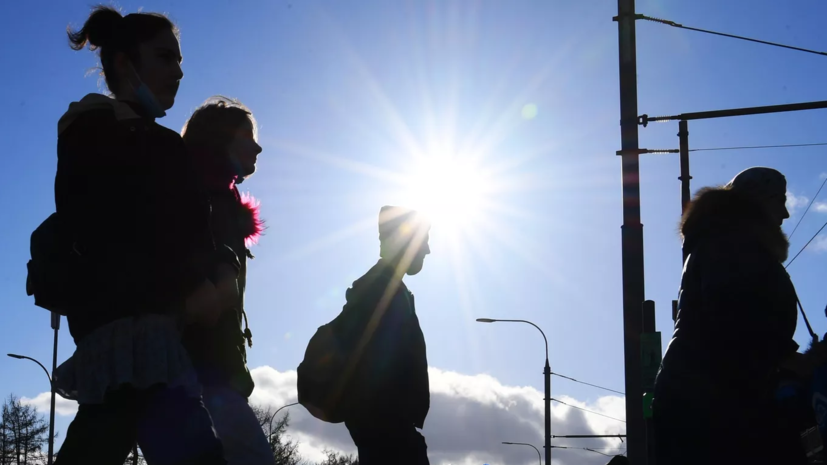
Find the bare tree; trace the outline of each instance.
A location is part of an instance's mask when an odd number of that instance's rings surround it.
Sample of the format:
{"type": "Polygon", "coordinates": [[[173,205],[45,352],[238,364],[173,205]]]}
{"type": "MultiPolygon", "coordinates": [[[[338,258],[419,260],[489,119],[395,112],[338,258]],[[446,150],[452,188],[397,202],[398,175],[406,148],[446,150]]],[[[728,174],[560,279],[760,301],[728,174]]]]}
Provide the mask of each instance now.
{"type": "Polygon", "coordinates": [[[317,465],[359,465],[358,456],[356,459],[351,455],[347,455],[336,452],[331,450],[326,449],[323,451],[327,456],[326,460],[317,463],[317,465]]]}
{"type": "Polygon", "coordinates": [[[146,462],[140,450],[137,445],[133,447],[123,465],[146,465],[146,462]]]}
{"type": "Polygon", "coordinates": [[[48,423],[39,415],[34,407],[22,404],[18,398],[11,394],[3,405],[2,416],[0,423],[0,465],[36,465],[44,462],[42,448],[47,442],[48,423]]]}
{"type": "Polygon", "coordinates": [[[286,412],[281,418],[277,418],[272,408],[268,407],[265,408],[254,406],[253,409],[267,438],[274,456],[275,465],[301,465],[302,461],[298,452],[298,442],[285,438],[284,434],[289,424],[289,413],[286,412]]]}

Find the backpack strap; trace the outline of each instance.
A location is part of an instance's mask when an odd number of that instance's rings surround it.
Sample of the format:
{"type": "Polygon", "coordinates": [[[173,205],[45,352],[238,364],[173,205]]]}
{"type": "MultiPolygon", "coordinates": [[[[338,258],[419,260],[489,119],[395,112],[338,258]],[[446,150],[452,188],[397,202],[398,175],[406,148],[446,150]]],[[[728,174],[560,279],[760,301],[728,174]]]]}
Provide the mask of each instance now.
{"type": "Polygon", "coordinates": [[[812,344],[817,344],[819,341],[819,337],[814,331],[808,319],[798,296],[796,294],[796,299],[798,307],[803,318],[806,326],[810,335],[812,339],[812,344]]]}

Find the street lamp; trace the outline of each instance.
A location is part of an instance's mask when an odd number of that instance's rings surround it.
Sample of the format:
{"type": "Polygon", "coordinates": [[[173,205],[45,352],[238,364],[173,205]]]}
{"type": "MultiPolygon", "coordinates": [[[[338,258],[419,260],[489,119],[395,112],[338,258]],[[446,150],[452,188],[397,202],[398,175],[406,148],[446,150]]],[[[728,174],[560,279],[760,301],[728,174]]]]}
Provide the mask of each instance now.
{"type": "Polygon", "coordinates": [[[38,364],[43,369],[47,376],[51,389],[51,395],[50,418],[49,426],[48,449],[48,465],[52,465],[53,461],[54,431],[55,403],[55,388],[51,376],[45,366],[35,359],[27,356],[15,354],[6,354],[10,357],[20,360],[24,360],[23,359],[32,361],[38,364]]]}
{"type": "Polygon", "coordinates": [[[275,434],[273,428],[273,422],[277,422],[277,416],[279,412],[283,409],[293,406],[298,405],[300,402],[295,402],[293,403],[287,404],[280,407],[270,416],[269,416],[267,420],[269,422],[269,426],[266,432],[267,438],[272,447],[272,438],[275,434]]]}
{"type": "Polygon", "coordinates": [[[300,404],[297,402],[294,403],[288,404],[281,407],[274,412],[273,417],[274,418],[277,416],[278,412],[285,408],[286,408],[300,404]]]}
{"type": "Polygon", "coordinates": [[[530,444],[524,443],[504,442],[502,442],[502,444],[507,445],[516,445],[527,446],[533,448],[538,454],[538,456],[539,464],[542,465],[542,460],[540,452],[535,446],[530,444]]]}
{"type": "Polygon", "coordinates": [[[551,395],[550,391],[551,381],[551,373],[548,355],[548,342],[546,336],[540,327],[530,321],[524,320],[498,319],[484,318],[477,318],[476,321],[482,323],[508,322],[517,323],[524,323],[535,327],[542,334],[545,344],[545,354],[546,354],[544,371],[543,372],[545,380],[545,445],[545,461],[546,465],[551,465],[551,432],[550,428],[551,412],[551,395]]]}

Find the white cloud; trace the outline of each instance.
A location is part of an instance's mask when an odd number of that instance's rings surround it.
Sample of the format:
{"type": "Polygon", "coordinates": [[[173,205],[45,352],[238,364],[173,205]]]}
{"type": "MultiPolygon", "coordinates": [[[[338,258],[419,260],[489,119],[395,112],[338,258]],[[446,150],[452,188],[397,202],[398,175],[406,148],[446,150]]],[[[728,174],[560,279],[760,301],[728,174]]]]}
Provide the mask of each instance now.
{"type": "Polygon", "coordinates": [[[827,251],[827,235],[821,234],[815,238],[815,239],[811,244],[810,248],[815,252],[822,253],[827,251]]]}
{"type": "Polygon", "coordinates": [[[815,202],[812,207],[813,210],[820,213],[827,213],[827,202],[815,202]]]}
{"type": "MultiPolygon", "coordinates": [[[[34,406],[39,413],[48,415],[50,412],[51,396],[51,392],[43,392],[32,398],[22,397],[20,400],[22,404],[34,406]]],[[[58,395],[57,394],[55,408],[56,415],[67,416],[73,416],[77,413],[78,404],[74,401],[65,399],[58,395]]]]}
{"type": "MultiPolygon", "coordinates": [[[[430,367],[431,407],[423,432],[427,442],[430,460],[433,465],[536,464],[536,452],[526,447],[501,445],[503,441],[532,443],[542,451],[544,430],[542,393],[533,387],[508,386],[488,374],[468,375],[438,369],[430,367]]],[[[288,435],[299,442],[300,455],[311,463],[323,460],[322,449],[331,449],[350,454],[357,454],[345,425],[324,423],[314,418],[301,406],[289,407],[291,419],[288,435]]],[[[625,434],[625,423],[580,411],[555,402],[552,406],[552,434],[560,435],[583,434],[625,434]]],[[[252,404],[278,408],[297,401],[296,384],[296,371],[279,372],[268,365],[251,370],[257,386],[250,400],[252,404]]],[[[552,392],[552,396],[568,404],[620,419],[625,419],[625,402],[621,396],[605,396],[588,403],[552,392]]],[[[575,449],[552,449],[554,465],[605,465],[610,458],[592,452],[575,449]]],[[[625,450],[625,444],[616,439],[602,440],[576,440],[554,439],[552,444],[557,446],[588,447],[608,453],[617,453],[625,450]]],[[[39,412],[49,414],[50,392],[44,392],[32,399],[22,397],[21,402],[36,407],[39,412]]],[[[56,414],[70,416],[77,412],[77,403],[57,396],[56,414]]],[[[827,235],[820,237],[813,245],[827,251],[827,235]]]]}
{"type": "Polygon", "coordinates": [[[791,215],[795,213],[797,209],[801,207],[805,207],[809,201],[808,197],[802,196],[796,196],[791,192],[787,190],[786,197],[786,205],[791,215]]]}
{"type": "MultiPolygon", "coordinates": [[[[528,448],[502,445],[503,441],[532,443],[542,450],[543,440],[543,394],[532,387],[507,386],[491,376],[483,374],[472,376],[430,368],[431,408],[423,432],[426,438],[431,463],[435,465],[450,464],[454,465],[487,463],[492,465],[505,463],[536,464],[536,453],[528,448]]],[[[299,440],[301,454],[309,460],[321,459],[320,451],[325,447],[347,453],[355,453],[355,448],[344,425],[324,423],[312,417],[300,405],[290,408],[291,422],[289,431],[293,438],[299,440]]],[[[626,431],[624,423],[584,412],[556,403],[552,408],[552,433],[557,435],[574,434],[622,434],[626,431]]],[[[250,403],[268,405],[275,408],[296,402],[296,371],[281,372],[266,366],[251,371],[257,386],[250,403]]],[[[625,407],[623,398],[612,396],[602,397],[591,403],[584,403],[566,396],[552,395],[567,404],[595,411],[612,417],[624,419],[625,407]]],[[[603,465],[610,459],[589,451],[554,449],[552,453],[556,465],[603,465]]],[[[553,445],[597,448],[595,449],[626,447],[618,440],[573,440],[555,439],[553,445]]]]}

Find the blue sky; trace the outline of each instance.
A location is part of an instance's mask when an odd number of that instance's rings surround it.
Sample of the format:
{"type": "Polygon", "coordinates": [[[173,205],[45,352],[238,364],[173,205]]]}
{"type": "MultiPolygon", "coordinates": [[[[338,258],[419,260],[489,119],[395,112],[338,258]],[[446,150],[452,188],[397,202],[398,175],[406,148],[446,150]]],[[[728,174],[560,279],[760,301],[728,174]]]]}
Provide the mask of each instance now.
{"type": "MultiPolygon", "coordinates": [[[[488,174],[483,199],[462,199],[471,206],[481,205],[465,223],[433,228],[432,251],[422,274],[407,280],[415,295],[432,367],[469,375],[487,373],[506,385],[542,387],[543,346],[539,334],[529,326],[475,324],[476,317],[520,318],[534,321],[547,332],[553,371],[604,386],[623,390],[620,249],[621,217],[618,104],[616,1],[382,1],[343,2],[302,0],[207,2],[169,1],[120,1],[123,10],[167,11],[181,28],[185,75],[175,107],[159,122],[178,131],[194,108],[213,93],[233,96],[250,106],[259,122],[262,147],[258,173],[242,186],[260,199],[268,228],[250,264],[247,299],[254,344],[248,360],[251,367],[269,366],[281,372],[296,368],[312,332],[339,312],[347,286],[370,267],[379,253],[375,221],[380,206],[409,200],[404,182],[423,158],[455,154],[488,174]],[[523,117],[525,105],[536,105],[536,117],[523,117]]],[[[0,114],[0,138],[8,179],[0,187],[0,210],[7,219],[2,230],[0,351],[22,353],[50,363],[51,337],[48,312],[35,307],[23,291],[30,233],[54,208],[56,122],[70,102],[99,89],[97,77],[85,73],[98,62],[91,52],[71,52],[64,37],[66,24],[81,25],[88,12],[88,2],[14,2],[5,7],[7,40],[0,47],[5,108],[0,114]]],[[[825,99],[826,58],[638,22],[639,112],[654,115],[825,99]]],[[[754,0],[733,2],[640,0],[637,12],[694,26],[817,49],[825,43],[822,19],[827,7],[816,2],[754,0]]],[[[679,164],[674,155],[649,155],[641,163],[642,216],[645,227],[646,297],[657,302],[658,327],[667,343],[671,334],[670,301],[676,297],[681,268],[677,223],[680,212],[679,164]]],[[[734,152],[703,152],[692,155],[693,189],[723,182],[752,164],[772,166],[787,174],[791,194],[812,198],[826,169],[823,147],[734,152]]],[[[824,110],[689,123],[692,148],[823,142],[824,110]]],[[[813,247],[789,269],[816,331],[827,332],[823,309],[827,301],[820,284],[827,255],[813,247]]],[[[0,357],[0,393],[32,397],[49,389],[41,371],[31,363],[0,357]]],[[[678,148],[677,122],[640,128],[642,148],[678,148]]],[[[597,400],[603,392],[555,378],[551,391],[587,402],[597,400]]],[[[792,242],[795,253],[827,219],[827,213],[809,212],[792,242]]],[[[61,332],[60,361],[71,355],[74,346],[66,330],[61,332]]],[[[801,323],[796,338],[802,346],[809,340],[801,323]]],[[[58,429],[62,431],[71,417],[58,417],[58,429]]]]}

